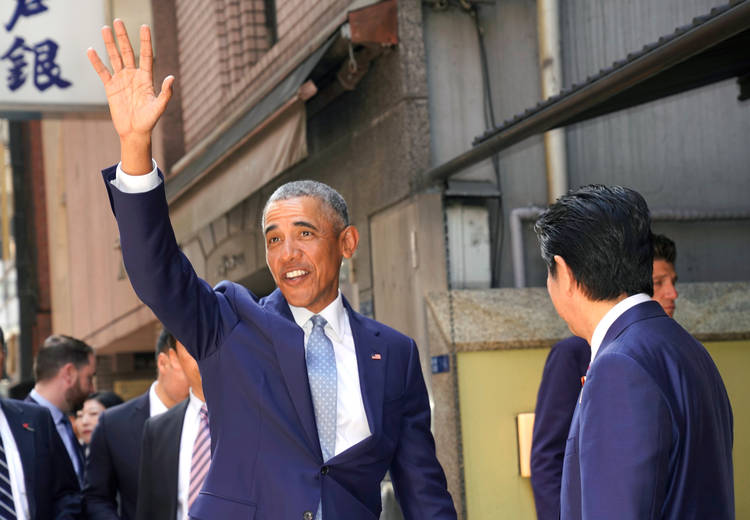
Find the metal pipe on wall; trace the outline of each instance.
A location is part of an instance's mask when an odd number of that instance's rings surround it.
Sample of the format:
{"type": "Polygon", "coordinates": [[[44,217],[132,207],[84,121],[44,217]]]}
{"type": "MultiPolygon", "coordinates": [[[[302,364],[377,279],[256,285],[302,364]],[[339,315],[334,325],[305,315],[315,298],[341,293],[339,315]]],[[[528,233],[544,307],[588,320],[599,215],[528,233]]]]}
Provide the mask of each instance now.
{"type": "MultiPolygon", "coordinates": [[[[536,220],[545,208],[531,206],[515,208],[510,211],[509,227],[511,236],[511,249],[514,283],[515,288],[521,288],[526,286],[526,282],[522,227],[522,221],[536,220]]],[[[750,210],[734,211],[703,211],[671,209],[651,210],[651,220],[664,222],[689,221],[715,221],[738,220],[750,220],[750,210]]]]}
{"type": "MultiPolygon", "coordinates": [[[[546,100],[560,93],[562,82],[559,7],[558,0],[537,0],[537,15],[539,54],[539,61],[542,99],[546,100]]],[[[545,157],[547,173],[547,182],[548,202],[552,203],[568,191],[567,159],[564,127],[544,132],[545,157]]]]}

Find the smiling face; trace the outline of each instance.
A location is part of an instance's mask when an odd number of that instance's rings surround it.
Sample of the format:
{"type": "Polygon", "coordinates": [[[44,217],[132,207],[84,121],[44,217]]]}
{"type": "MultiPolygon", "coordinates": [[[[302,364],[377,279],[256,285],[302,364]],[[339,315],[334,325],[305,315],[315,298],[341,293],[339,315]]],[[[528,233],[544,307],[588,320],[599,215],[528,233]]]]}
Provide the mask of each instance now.
{"type": "Polygon", "coordinates": [[[306,308],[314,313],[320,312],[337,297],[339,273],[342,258],[350,258],[356,249],[358,241],[358,231],[351,225],[340,230],[332,211],[323,202],[316,198],[305,196],[273,201],[266,209],[264,225],[267,264],[277,285],[290,305],[306,308]]]}

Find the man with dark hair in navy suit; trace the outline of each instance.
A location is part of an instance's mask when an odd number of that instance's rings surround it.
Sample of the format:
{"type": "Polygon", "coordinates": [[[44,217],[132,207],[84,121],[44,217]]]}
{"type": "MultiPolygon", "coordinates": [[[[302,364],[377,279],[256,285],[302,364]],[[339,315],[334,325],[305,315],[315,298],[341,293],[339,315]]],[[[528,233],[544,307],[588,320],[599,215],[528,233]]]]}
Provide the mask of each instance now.
{"type": "MultiPolygon", "coordinates": [[[[76,474],[49,411],[41,406],[9,399],[0,399],[0,479],[0,518],[6,519],[27,518],[31,520],[72,520],[82,518],[83,502],[76,474]]],[[[0,366],[4,366],[5,356],[4,336],[0,327],[0,366]]]]}
{"type": "MultiPolygon", "coordinates": [[[[531,457],[531,480],[538,520],[558,520],[560,513],[560,494],[564,452],[572,418],[591,357],[591,349],[587,340],[573,335],[555,344],[550,351],[545,364],[536,404],[531,457]]],[[[664,235],[653,235],[654,255],[652,279],[654,286],[653,299],[660,304],[668,316],[673,317],[677,295],[675,287],[677,279],[675,272],[676,249],[673,241],[664,235]]]]}
{"type": "Polygon", "coordinates": [[[87,462],[87,482],[84,488],[88,520],[133,520],[136,516],[136,505],[138,497],[138,482],[141,441],[144,425],[147,419],[161,414],[181,401],[187,394],[187,381],[177,357],[175,338],[164,328],[157,339],[155,351],[157,370],[157,378],[146,393],[107,410],[102,414],[91,438],[90,453],[87,462]]]}
{"type": "Polygon", "coordinates": [[[734,519],[732,451],[733,429],[731,406],[719,373],[706,349],[665,313],[663,308],[649,296],[653,291],[652,269],[653,251],[650,216],[645,200],[636,192],[626,188],[591,185],[559,198],[538,220],[535,227],[548,271],[547,286],[553,305],[575,335],[589,340],[592,361],[572,419],[564,456],[561,495],[561,519],[661,519],[674,520],[690,518],[734,519]]]}
{"type": "Polygon", "coordinates": [[[141,27],[139,68],[122,21],[114,20],[119,53],[111,28],[103,28],[103,36],[113,70],[111,74],[91,48],[88,55],[105,86],[114,125],[121,139],[121,163],[102,172],[119,227],[124,261],[135,291],[198,361],[208,410],[212,460],[203,488],[189,511],[191,517],[201,519],[236,518],[324,520],[375,520],[381,511],[380,482],[389,470],[406,519],[454,520],[456,514],[430,431],[430,406],[415,341],[354,311],[339,292],[339,271],[343,258],[351,258],[359,242],[358,230],[349,223],[345,200],[331,187],[312,181],[295,182],[278,188],[264,209],[262,226],[268,266],[278,289],[261,300],[240,285],[223,281],[215,289],[199,278],[177,245],[169,218],[162,179],[151,158],[151,130],[167,105],[174,77],[166,78],[157,97],[151,81],[152,53],[149,27],[141,27]]]}

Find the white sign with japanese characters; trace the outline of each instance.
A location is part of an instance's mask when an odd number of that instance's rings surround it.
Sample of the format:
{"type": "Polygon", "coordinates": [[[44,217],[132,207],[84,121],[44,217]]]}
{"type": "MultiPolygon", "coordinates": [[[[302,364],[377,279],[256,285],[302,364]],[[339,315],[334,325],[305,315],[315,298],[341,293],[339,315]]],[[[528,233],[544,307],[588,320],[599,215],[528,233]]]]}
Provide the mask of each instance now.
{"type": "Polygon", "coordinates": [[[100,31],[105,22],[105,8],[103,0],[1,0],[0,5],[0,111],[42,111],[75,110],[105,106],[106,98],[99,79],[87,59],[86,52],[87,47],[94,47],[101,56],[105,56],[100,31]]]}

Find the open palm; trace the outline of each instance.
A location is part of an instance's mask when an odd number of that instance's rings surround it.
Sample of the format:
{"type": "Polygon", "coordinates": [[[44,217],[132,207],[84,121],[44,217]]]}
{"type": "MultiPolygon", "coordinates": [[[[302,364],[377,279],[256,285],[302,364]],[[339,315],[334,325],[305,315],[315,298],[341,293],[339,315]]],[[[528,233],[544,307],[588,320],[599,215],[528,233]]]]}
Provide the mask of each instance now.
{"type": "Polygon", "coordinates": [[[165,109],[171,94],[171,86],[174,79],[171,75],[163,81],[161,91],[157,96],[154,89],[152,72],[153,56],[150,32],[148,26],[142,26],[140,32],[140,53],[139,66],[136,68],[135,57],[124,25],[121,20],[115,20],[113,26],[121,50],[118,51],[111,28],[105,26],[102,30],[102,35],[112,68],[111,74],[94,49],[88,49],[88,57],[104,85],[114,126],[121,139],[140,138],[149,138],[153,128],[165,109]]]}

